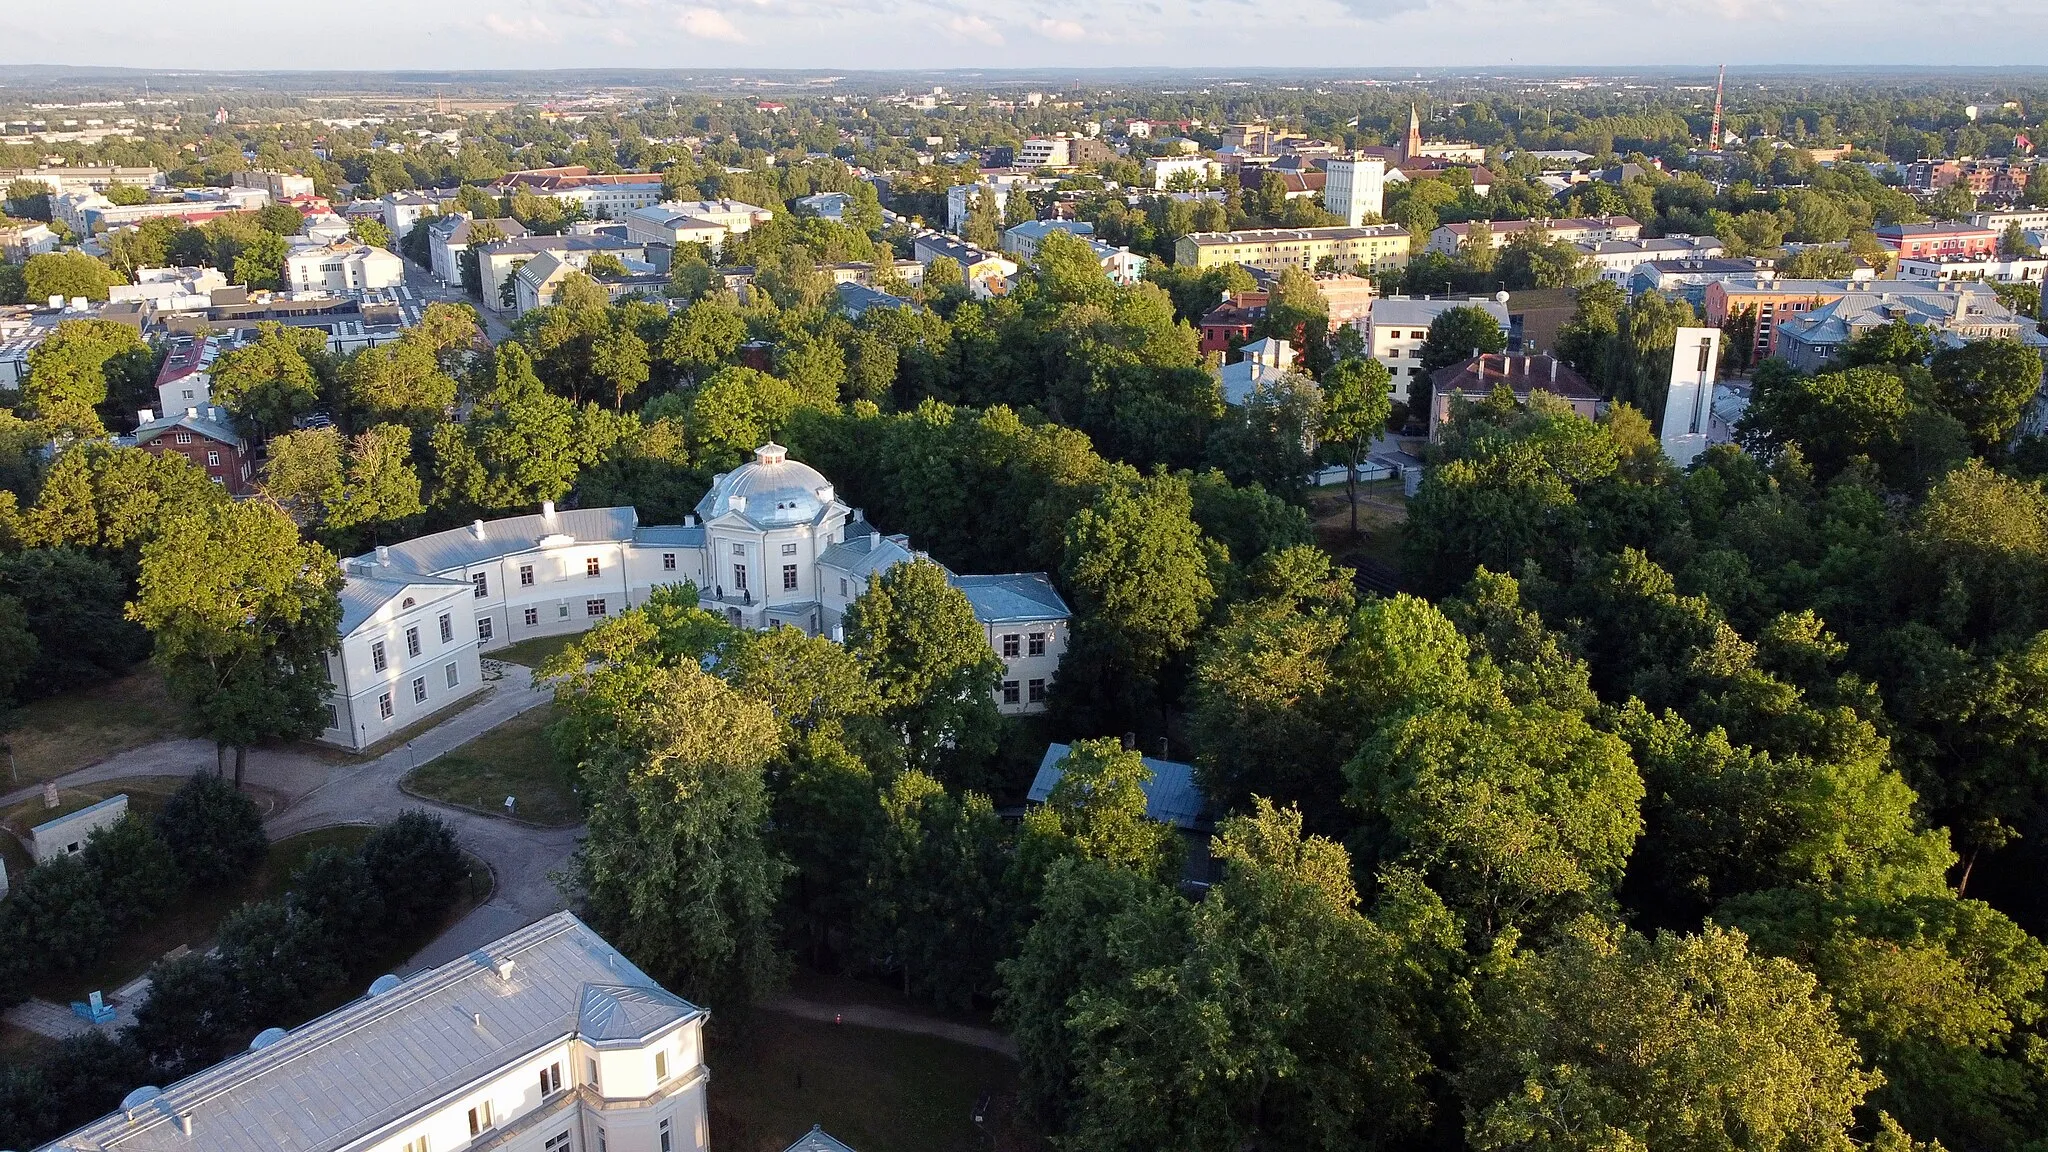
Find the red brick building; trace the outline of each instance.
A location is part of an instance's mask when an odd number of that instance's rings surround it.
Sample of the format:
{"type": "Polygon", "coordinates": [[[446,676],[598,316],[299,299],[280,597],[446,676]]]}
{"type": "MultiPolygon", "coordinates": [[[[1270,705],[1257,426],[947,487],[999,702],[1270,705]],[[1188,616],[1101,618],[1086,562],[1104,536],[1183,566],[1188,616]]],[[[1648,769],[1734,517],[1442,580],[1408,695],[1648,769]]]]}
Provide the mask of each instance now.
{"type": "Polygon", "coordinates": [[[253,489],[253,465],[249,445],[228,426],[226,412],[216,407],[186,409],[183,413],[143,420],[134,435],[136,446],[155,455],[181,454],[231,495],[240,496],[253,489]]]}
{"type": "Polygon", "coordinates": [[[1269,298],[1266,292],[1244,292],[1229,298],[1203,316],[1198,325],[1200,351],[1204,353],[1217,352],[1228,353],[1234,346],[1248,342],[1258,321],[1263,318],[1269,298]]]}
{"type": "Polygon", "coordinates": [[[1999,232],[1956,222],[1882,225],[1875,229],[1876,237],[1904,259],[1993,256],[1997,254],[2000,237],[1999,232]]]}

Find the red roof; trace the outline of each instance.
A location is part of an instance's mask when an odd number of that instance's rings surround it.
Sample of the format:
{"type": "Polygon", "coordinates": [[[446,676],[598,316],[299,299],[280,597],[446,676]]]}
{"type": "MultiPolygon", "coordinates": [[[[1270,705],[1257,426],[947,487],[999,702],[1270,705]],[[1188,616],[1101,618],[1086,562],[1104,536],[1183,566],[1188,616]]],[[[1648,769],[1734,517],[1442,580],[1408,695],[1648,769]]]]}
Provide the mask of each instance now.
{"type": "Polygon", "coordinates": [[[1548,354],[1526,355],[1490,353],[1438,370],[1432,374],[1432,384],[1436,392],[1452,391],[1483,396],[1504,383],[1519,397],[1539,389],[1568,399],[1581,400],[1599,399],[1599,395],[1576,370],[1548,354]]]}

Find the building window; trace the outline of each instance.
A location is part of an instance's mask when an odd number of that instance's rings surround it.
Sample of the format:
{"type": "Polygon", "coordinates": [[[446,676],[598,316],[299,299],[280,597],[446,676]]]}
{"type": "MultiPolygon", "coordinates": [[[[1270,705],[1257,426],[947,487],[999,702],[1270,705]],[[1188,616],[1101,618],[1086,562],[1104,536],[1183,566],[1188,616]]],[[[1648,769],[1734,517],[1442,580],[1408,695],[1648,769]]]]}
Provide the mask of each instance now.
{"type": "Polygon", "coordinates": [[[838,582],[839,586],[839,594],[842,599],[847,597],[848,593],[848,588],[847,581],[844,577],[840,577],[838,582]]]}
{"type": "Polygon", "coordinates": [[[662,553],[662,568],[666,571],[674,571],[677,567],[677,556],[674,552],[662,553]]]}
{"type": "Polygon", "coordinates": [[[745,564],[734,564],[733,569],[733,581],[737,592],[745,592],[747,588],[747,573],[745,564]]]}
{"type": "Polygon", "coordinates": [[[607,616],[607,603],[605,598],[594,598],[586,601],[586,616],[595,618],[607,616]]]}
{"type": "Polygon", "coordinates": [[[528,626],[537,626],[539,617],[537,607],[527,607],[524,611],[524,623],[528,626]]]}
{"type": "Polygon", "coordinates": [[[587,577],[594,578],[600,576],[600,560],[596,557],[590,557],[586,559],[585,569],[587,577]]]}
{"type": "Polygon", "coordinates": [[[664,1082],[668,1079],[667,1056],[665,1051],[657,1050],[654,1055],[655,1071],[658,1082],[664,1082]]]}
{"type": "Polygon", "coordinates": [[[532,564],[520,565],[519,574],[519,581],[521,586],[532,586],[534,582],[534,570],[532,564]]]}
{"type": "Polygon", "coordinates": [[[798,544],[793,543],[784,543],[781,547],[781,554],[787,556],[798,555],[798,544]]]}
{"type": "Polygon", "coordinates": [[[545,1141],[543,1147],[543,1152],[565,1152],[569,1148],[571,1137],[570,1132],[565,1130],[545,1141]]]}
{"type": "Polygon", "coordinates": [[[1004,704],[1017,704],[1020,700],[1020,686],[1018,681],[1004,681],[1002,685],[1002,696],[1004,704]]]}
{"type": "Polygon", "coordinates": [[[339,719],[337,707],[331,703],[323,705],[327,720],[326,727],[331,730],[339,729],[339,719]]]}
{"type": "Polygon", "coordinates": [[[792,564],[785,564],[782,568],[782,586],[784,590],[795,590],[798,586],[798,565],[792,564]]]}
{"type": "Polygon", "coordinates": [[[664,1118],[659,1122],[659,1146],[660,1152],[672,1152],[672,1143],[671,1120],[664,1118]]]}
{"type": "Polygon", "coordinates": [[[599,1068],[598,1061],[593,1057],[587,1059],[587,1083],[594,1088],[598,1086],[599,1080],[599,1068]]]}
{"type": "Polygon", "coordinates": [[[1030,656],[1036,657],[1045,655],[1046,649],[1046,634],[1042,632],[1034,632],[1029,635],[1028,652],[1030,656]]]}
{"type": "Polygon", "coordinates": [[[488,596],[488,580],[487,573],[480,572],[472,575],[473,592],[474,598],[484,598],[488,596]]]}
{"type": "Polygon", "coordinates": [[[468,1119],[470,1132],[472,1136],[478,1135],[492,1127],[491,1105],[487,1101],[468,1110],[468,1119]]]}
{"type": "Polygon", "coordinates": [[[1046,681],[1040,677],[1029,680],[1028,687],[1028,701],[1035,704],[1046,702],[1046,681]]]}
{"type": "Polygon", "coordinates": [[[450,661],[444,668],[447,686],[452,688],[457,686],[460,680],[458,663],[450,661]]]}
{"type": "Polygon", "coordinates": [[[394,709],[392,697],[388,691],[379,695],[379,711],[381,719],[388,720],[393,717],[394,709]]]}
{"type": "Polygon", "coordinates": [[[427,698],[427,682],[424,676],[413,678],[412,687],[413,698],[416,704],[425,702],[427,698]]]}
{"type": "Polygon", "coordinates": [[[440,638],[443,643],[453,642],[452,619],[450,614],[443,613],[439,616],[438,621],[440,638]]]}
{"type": "MultiPolygon", "coordinates": [[[[179,444],[188,444],[192,442],[192,437],[190,433],[180,432],[175,435],[175,442],[179,444]]],[[[185,395],[189,398],[191,394],[189,392],[185,395]]]]}
{"type": "Polygon", "coordinates": [[[409,657],[418,657],[421,653],[421,644],[418,627],[408,627],[405,632],[407,652],[409,657]]]}
{"type": "Polygon", "coordinates": [[[539,1071],[540,1090],[543,1097],[561,1090],[561,1071],[559,1063],[555,1063],[539,1071]]]}
{"type": "Polygon", "coordinates": [[[372,644],[371,652],[373,671],[382,673],[387,667],[387,657],[384,643],[380,641],[372,644]]]}
{"type": "Polygon", "coordinates": [[[605,1130],[601,1127],[597,1129],[597,1140],[598,1152],[607,1152],[606,1135],[605,1130]]]}
{"type": "Polygon", "coordinates": [[[566,602],[558,603],[558,618],[564,619],[568,618],[570,611],[569,605],[566,602]]]}
{"type": "Polygon", "coordinates": [[[403,1152],[429,1152],[428,1138],[423,1135],[406,1142],[403,1146],[403,1152]]]}
{"type": "Polygon", "coordinates": [[[493,638],[494,630],[492,617],[482,617],[477,619],[477,635],[479,643],[488,642],[493,638]]]}
{"type": "Polygon", "coordinates": [[[1016,658],[1020,653],[1020,636],[1016,634],[1004,634],[1002,638],[1002,654],[1004,658],[1016,658]]]}
{"type": "Polygon", "coordinates": [[[731,545],[731,555],[743,557],[745,553],[744,545],[740,543],[735,543],[731,545]]]}
{"type": "Polygon", "coordinates": [[[208,451],[206,455],[207,463],[207,467],[219,467],[220,463],[220,457],[218,452],[214,451],[208,451]]]}

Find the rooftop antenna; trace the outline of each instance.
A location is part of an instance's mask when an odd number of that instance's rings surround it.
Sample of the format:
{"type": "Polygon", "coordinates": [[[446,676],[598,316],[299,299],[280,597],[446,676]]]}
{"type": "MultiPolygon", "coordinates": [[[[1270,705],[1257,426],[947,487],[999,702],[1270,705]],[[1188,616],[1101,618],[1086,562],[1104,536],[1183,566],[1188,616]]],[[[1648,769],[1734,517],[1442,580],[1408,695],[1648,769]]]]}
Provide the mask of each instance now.
{"type": "Polygon", "coordinates": [[[1716,96],[1709,137],[1709,151],[1715,153],[1722,152],[1723,97],[1725,85],[1725,64],[1720,66],[1717,82],[1716,96]]]}

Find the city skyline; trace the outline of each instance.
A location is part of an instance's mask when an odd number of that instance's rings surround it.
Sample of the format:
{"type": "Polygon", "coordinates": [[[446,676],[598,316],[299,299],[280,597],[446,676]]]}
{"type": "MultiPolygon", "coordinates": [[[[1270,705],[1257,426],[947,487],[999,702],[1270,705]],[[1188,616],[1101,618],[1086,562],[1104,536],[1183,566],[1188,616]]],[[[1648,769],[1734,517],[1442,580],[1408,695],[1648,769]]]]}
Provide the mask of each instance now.
{"type": "Polygon", "coordinates": [[[194,69],[509,69],[605,67],[860,69],[1043,67],[1266,67],[1655,66],[1725,61],[1735,65],[2024,65],[2038,61],[2033,46],[2048,34],[2048,8],[2019,0],[1985,0],[1973,14],[2002,33],[1988,44],[1955,37],[1931,40],[1914,30],[1933,10],[1921,0],[1449,0],[1316,0],[1279,7],[1238,0],[1048,0],[999,12],[950,0],[890,0],[857,8],[802,0],[455,0],[425,10],[393,0],[362,0],[349,11],[349,24],[374,34],[338,42],[329,11],[219,0],[209,22],[153,22],[150,0],[112,0],[98,23],[50,21],[16,27],[0,63],[194,69]]]}

